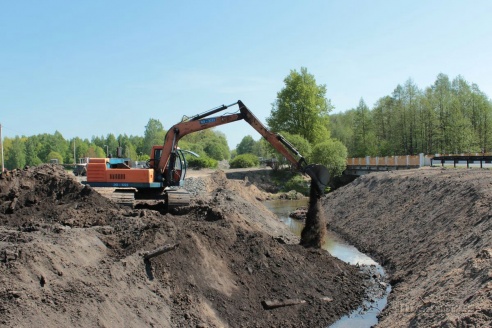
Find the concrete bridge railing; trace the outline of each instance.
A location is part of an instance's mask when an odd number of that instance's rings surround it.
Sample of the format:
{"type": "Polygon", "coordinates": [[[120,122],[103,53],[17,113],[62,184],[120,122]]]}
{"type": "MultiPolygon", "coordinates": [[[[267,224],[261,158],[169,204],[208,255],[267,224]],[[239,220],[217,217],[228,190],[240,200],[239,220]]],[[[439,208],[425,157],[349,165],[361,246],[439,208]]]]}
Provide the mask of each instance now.
{"type": "Polygon", "coordinates": [[[347,161],[345,174],[352,175],[361,175],[377,171],[386,171],[417,168],[431,165],[432,156],[427,156],[422,153],[417,155],[392,156],[378,157],[372,157],[368,156],[359,158],[348,158],[347,161]]]}
{"type": "Polygon", "coordinates": [[[422,153],[418,155],[393,156],[377,157],[372,157],[368,156],[359,158],[347,158],[347,166],[410,166],[417,167],[430,166],[432,157],[431,156],[427,156],[422,153]]]}

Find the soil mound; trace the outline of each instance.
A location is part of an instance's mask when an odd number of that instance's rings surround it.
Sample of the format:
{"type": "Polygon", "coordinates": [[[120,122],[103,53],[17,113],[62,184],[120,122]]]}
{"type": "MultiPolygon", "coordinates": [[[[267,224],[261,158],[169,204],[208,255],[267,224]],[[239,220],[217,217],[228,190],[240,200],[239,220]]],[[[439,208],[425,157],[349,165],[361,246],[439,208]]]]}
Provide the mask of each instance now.
{"type": "Polygon", "coordinates": [[[146,209],[135,210],[115,204],[91,189],[82,187],[58,166],[44,165],[38,167],[8,172],[0,177],[0,325],[8,327],[244,327],[324,327],[358,306],[364,296],[362,276],[358,270],[318,250],[308,250],[296,244],[298,240],[258,201],[260,192],[245,181],[229,181],[221,171],[205,179],[206,183],[196,183],[195,186],[206,186],[207,192],[198,196],[191,207],[177,215],[146,209]],[[168,244],[177,245],[170,251],[144,262],[142,255],[168,244]],[[302,299],[306,303],[266,310],[263,304],[282,300],[289,302],[302,299]]]}
{"type": "Polygon", "coordinates": [[[383,312],[378,327],[410,326],[477,327],[489,327],[492,321],[492,172],[488,170],[468,170],[423,169],[372,174],[360,177],[351,184],[337,190],[325,199],[324,207],[331,229],[337,231],[363,251],[374,255],[390,272],[392,287],[388,306],[383,312]]]}
{"type": "Polygon", "coordinates": [[[121,208],[107,199],[94,192],[92,188],[83,186],[75,180],[59,166],[49,164],[45,164],[40,166],[27,168],[23,170],[14,170],[0,175],[0,223],[6,226],[22,227],[27,229],[31,229],[44,223],[57,223],[73,227],[86,227],[107,224],[111,213],[119,212],[121,208]]]}

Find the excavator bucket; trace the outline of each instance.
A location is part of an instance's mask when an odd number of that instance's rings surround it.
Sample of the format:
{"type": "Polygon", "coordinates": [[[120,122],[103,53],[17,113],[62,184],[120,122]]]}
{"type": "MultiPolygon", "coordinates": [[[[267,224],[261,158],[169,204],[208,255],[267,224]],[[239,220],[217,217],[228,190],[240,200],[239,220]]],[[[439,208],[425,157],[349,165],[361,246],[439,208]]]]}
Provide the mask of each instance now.
{"type": "Polygon", "coordinates": [[[312,164],[305,167],[304,172],[305,173],[311,177],[312,181],[311,183],[314,184],[317,190],[319,195],[323,195],[325,189],[330,179],[330,175],[328,170],[325,166],[317,164],[312,164]]]}

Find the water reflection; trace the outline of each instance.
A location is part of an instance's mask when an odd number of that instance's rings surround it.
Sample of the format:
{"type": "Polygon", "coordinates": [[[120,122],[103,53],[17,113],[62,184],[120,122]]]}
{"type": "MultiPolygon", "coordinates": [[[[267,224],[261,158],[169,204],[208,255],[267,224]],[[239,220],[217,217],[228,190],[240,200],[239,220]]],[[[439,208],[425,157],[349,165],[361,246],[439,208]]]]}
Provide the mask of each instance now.
{"type": "MultiPolygon", "coordinates": [[[[353,246],[349,244],[332,232],[328,231],[323,245],[323,249],[327,250],[331,255],[336,257],[343,261],[354,265],[358,264],[363,265],[377,265],[377,263],[370,257],[360,252],[353,246]]],[[[300,207],[305,207],[309,204],[307,199],[303,199],[301,200],[278,200],[266,201],[265,204],[270,210],[278,216],[280,220],[286,224],[292,232],[293,232],[299,237],[304,226],[304,222],[302,221],[290,218],[289,214],[300,207]]]]}

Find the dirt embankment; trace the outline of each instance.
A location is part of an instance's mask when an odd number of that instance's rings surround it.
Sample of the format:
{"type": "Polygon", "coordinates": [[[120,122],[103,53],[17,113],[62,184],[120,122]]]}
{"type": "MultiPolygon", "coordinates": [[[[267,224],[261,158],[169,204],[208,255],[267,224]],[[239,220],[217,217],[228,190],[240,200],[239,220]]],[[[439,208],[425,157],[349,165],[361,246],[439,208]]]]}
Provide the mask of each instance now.
{"type": "Polygon", "coordinates": [[[358,270],[318,250],[306,249],[296,244],[298,240],[257,200],[261,192],[247,182],[229,181],[222,172],[194,183],[205,187],[207,192],[194,192],[197,198],[189,210],[177,215],[146,209],[135,210],[118,206],[89,188],[84,188],[59,167],[46,165],[39,167],[13,171],[0,176],[0,326],[13,327],[235,327],[324,327],[360,304],[363,294],[361,275],[358,270]],[[264,300],[305,299],[303,304],[267,310],[261,305],[264,300]],[[178,244],[177,248],[143,263],[142,253],[153,250],[166,244],[178,244]]]}
{"type": "Polygon", "coordinates": [[[324,202],[324,207],[329,223],[329,228],[339,232],[363,251],[374,255],[389,271],[392,287],[388,307],[383,311],[378,327],[394,327],[401,326],[424,327],[438,326],[445,327],[491,327],[492,320],[492,172],[488,170],[467,170],[424,169],[372,174],[361,178],[329,195],[324,202]]]}

